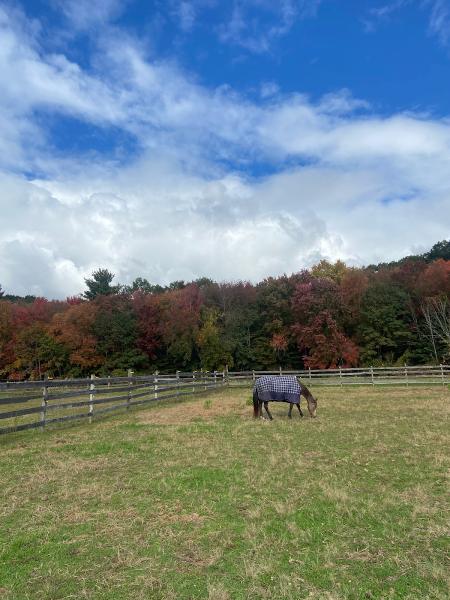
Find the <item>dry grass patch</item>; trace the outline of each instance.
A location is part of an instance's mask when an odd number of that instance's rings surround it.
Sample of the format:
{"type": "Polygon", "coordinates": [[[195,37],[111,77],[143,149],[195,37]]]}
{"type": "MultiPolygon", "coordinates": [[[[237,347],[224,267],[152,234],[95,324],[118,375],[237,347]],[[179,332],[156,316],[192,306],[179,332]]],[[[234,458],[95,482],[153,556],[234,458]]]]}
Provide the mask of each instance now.
{"type": "Polygon", "coordinates": [[[246,418],[251,418],[252,414],[252,409],[246,403],[247,398],[244,398],[240,395],[231,397],[229,393],[216,393],[210,397],[202,396],[196,399],[180,402],[170,405],[155,406],[148,410],[141,412],[138,418],[140,423],[151,424],[178,425],[199,420],[209,421],[213,421],[218,417],[231,415],[246,418]]]}

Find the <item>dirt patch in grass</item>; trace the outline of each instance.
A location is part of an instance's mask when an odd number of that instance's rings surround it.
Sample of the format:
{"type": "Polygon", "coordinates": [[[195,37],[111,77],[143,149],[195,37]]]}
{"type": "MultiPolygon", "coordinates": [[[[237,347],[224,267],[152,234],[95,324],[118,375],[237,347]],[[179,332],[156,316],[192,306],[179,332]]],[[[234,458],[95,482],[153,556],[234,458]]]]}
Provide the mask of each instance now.
{"type": "MultiPolygon", "coordinates": [[[[207,421],[213,421],[218,417],[232,415],[250,419],[252,418],[253,408],[247,404],[247,398],[241,395],[237,396],[232,396],[228,393],[222,394],[219,393],[212,396],[203,396],[199,399],[181,402],[171,405],[165,404],[160,407],[156,406],[139,414],[138,419],[139,423],[151,424],[178,425],[200,420],[207,421]]],[[[248,399],[251,395],[247,392],[248,399]]]]}

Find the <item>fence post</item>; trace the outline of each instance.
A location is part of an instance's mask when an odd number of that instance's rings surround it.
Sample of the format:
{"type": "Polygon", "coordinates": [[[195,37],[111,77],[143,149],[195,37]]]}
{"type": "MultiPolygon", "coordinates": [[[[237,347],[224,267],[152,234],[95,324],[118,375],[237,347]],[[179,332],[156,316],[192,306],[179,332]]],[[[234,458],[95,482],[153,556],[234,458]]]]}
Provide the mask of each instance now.
{"type": "Polygon", "coordinates": [[[340,382],[340,386],[341,388],[343,384],[342,383],[342,370],[340,365],[339,368],[339,372],[340,382]]]}
{"type": "Polygon", "coordinates": [[[158,398],[158,376],[159,372],[160,371],[156,370],[154,376],[154,400],[156,401],[158,398]]]}
{"type": "Polygon", "coordinates": [[[370,369],[371,377],[371,381],[372,385],[375,385],[374,380],[374,373],[373,366],[371,366],[370,369]]]}
{"type": "Polygon", "coordinates": [[[207,388],[207,373],[209,372],[205,371],[204,372],[204,376],[203,374],[204,382],[204,389],[206,392],[207,388]]]}
{"type": "Polygon", "coordinates": [[[282,375],[282,368],[280,364],[279,369],[279,373],[281,377],[282,375]]]}
{"type": "Polygon", "coordinates": [[[95,384],[93,383],[95,376],[93,373],[90,377],[91,381],[90,387],[89,402],[89,412],[88,410],[89,418],[89,423],[92,423],[92,419],[94,411],[94,407],[93,403],[94,397],[95,384]]]}
{"type": "Polygon", "coordinates": [[[228,366],[227,364],[225,368],[226,376],[226,382],[229,387],[228,367],[228,366]]]}
{"type": "Polygon", "coordinates": [[[217,370],[215,370],[214,373],[214,389],[218,388],[217,387],[217,370]]]}
{"type": "Polygon", "coordinates": [[[195,379],[196,379],[195,375],[195,371],[193,371],[192,374],[193,385],[192,389],[192,393],[195,394],[195,379]]]}
{"type": "Polygon", "coordinates": [[[407,369],[407,365],[405,362],[404,368],[404,372],[406,381],[406,385],[407,387],[409,386],[408,375],[407,369]]]}
{"type": "Polygon", "coordinates": [[[48,387],[45,382],[45,379],[44,381],[43,394],[41,404],[41,411],[40,415],[41,419],[41,430],[44,431],[46,420],[46,415],[48,400],[48,387]]]}
{"type": "Polygon", "coordinates": [[[312,368],[308,367],[308,371],[309,375],[308,376],[310,381],[311,379],[311,369],[312,368]]]}
{"type": "Polygon", "coordinates": [[[225,371],[223,368],[222,375],[222,387],[224,387],[225,383],[225,371]]]}
{"type": "Polygon", "coordinates": [[[441,375],[442,385],[443,386],[445,385],[444,380],[444,369],[442,364],[440,364],[441,375]]]}
{"type": "Polygon", "coordinates": [[[128,370],[127,374],[128,378],[128,386],[129,386],[127,402],[127,410],[129,410],[132,397],[132,387],[133,381],[132,383],[133,370],[129,369],[128,370]]]}
{"type": "Polygon", "coordinates": [[[180,372],[178,369],[176,372],[177,388],[176,393],[177,397],[179,396],[180,392],[180,372]]]}

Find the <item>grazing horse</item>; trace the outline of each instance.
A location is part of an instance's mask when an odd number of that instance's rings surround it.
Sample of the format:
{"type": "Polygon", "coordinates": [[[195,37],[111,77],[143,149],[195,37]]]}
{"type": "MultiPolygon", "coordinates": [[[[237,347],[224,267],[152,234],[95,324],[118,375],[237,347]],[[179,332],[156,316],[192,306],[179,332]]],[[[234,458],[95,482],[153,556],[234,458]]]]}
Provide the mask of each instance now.
{"type": "Polygon", "coordinates": [[[302,394],[306,399],[310,416],[313,418],[317,416],[317,401],[305,385],[299,382],[295,376],[262,376],[256,380],[253,391],[253,396],[254,418],[262,417],[262,407],[263,403],[266,412],[270,420],[272,420],[272,416],[268,408],[268,401],[288,402],[290,404],[288,417],[292,419],[292,410],[294,403],[297,407],[302,418],[303,416],[300,406],[300,398],[302,394]]]}

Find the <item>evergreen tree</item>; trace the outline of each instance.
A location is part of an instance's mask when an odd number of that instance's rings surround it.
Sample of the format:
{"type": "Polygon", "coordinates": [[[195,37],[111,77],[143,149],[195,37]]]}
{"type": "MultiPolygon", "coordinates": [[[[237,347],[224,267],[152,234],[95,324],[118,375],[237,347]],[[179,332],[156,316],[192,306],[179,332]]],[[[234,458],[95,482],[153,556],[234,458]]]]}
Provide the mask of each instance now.
{"type": "Polygon", "coordinates": [[[428,253],[424,254],[424,258],[429,262],[433,261],[437,259],[441,259],[450,260],[450,240],[443,240],[433,245],[432,249],[428,253]]]}
{"type": "Polygon", "coordinates": [[[93,300],[99,296],[104,296],[113,295],[119,293],[121,287],[120,285],[112,286],[111,283],[115,276],[115,275],[106,269],[100,268],[98,270],[93,272],[91,279],[87,278],[86,277],[85,282],[88,288],[83,295],[87,300],[93,300]]]}
{"type": "Polygon", "coordinates": [[[403,358],[412,340],[412,317],[409,307],[409,296],[401,288],[390,283],[377,283],[368,288],[363,298],[361,310],[361,320],[358,330],[362,360],[366,364],[387,363],[392,364],[403,358]]]}

